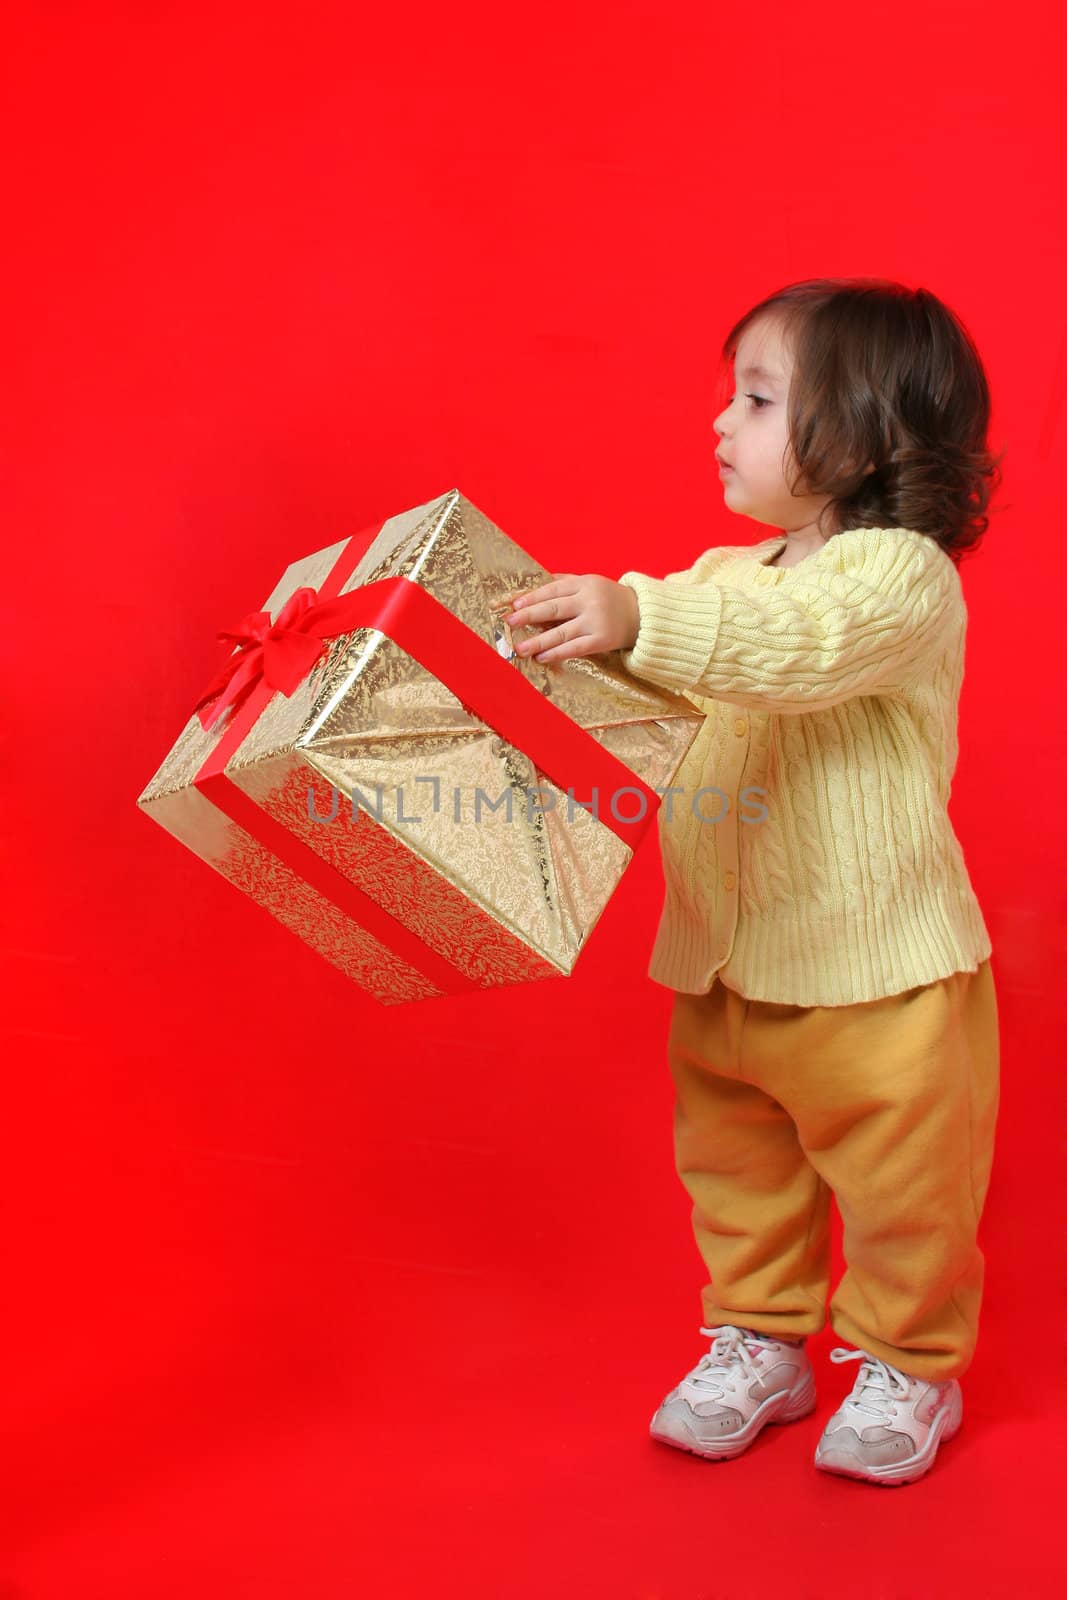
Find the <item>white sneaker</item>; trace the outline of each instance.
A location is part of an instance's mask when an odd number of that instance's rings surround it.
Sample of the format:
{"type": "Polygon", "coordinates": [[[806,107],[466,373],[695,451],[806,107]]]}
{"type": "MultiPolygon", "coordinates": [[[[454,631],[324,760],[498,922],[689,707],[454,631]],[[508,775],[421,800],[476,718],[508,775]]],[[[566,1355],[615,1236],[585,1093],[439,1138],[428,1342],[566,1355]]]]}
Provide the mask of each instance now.
{"type": "Polygon", "coordinates": [[[830,1352],[831,1362],[862,1361],[852,1392],[829,1420],[817,1446],[814,1460],[817,1468],[885,1486],[914,1482],[931,1468],[940,1443],[953,1438],[962,1424],[962,1393],[957,1379],[935,1382],[913,1378],[861,1349],[836,1348],[830,1352]]]}
{"type": "Polygon", "coordinates": [[[744,1452],[765,1424],[798,1420],[814,1411],[816,1403],[814,1380],[805,1345],[780,1340],[735,1324],[699,1330],[712,1338],[711,1350],[664,1399],[650,1421],[651,1438],[713,1460],[729,1459],[744,1452]]]}

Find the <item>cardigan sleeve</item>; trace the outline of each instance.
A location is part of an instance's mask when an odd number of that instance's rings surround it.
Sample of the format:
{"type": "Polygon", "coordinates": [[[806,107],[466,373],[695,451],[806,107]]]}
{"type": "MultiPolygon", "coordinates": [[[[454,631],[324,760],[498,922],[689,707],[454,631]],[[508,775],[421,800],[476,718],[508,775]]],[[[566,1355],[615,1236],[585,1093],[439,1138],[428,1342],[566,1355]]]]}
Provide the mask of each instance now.
{"type": "Polygon", "coordinates": [[[733,568],[719,581],[703,556],[693,569],[658,580],[637,572],[625,572],[618,581],[631,587],[639,600],[639,631],[634,646],[620,654],[627,671],[659,685],[752,708],[791,713],[826,709],[854,697],[889,692],[915,680],[966,628],[966,613],[958,574],[949,557],[930,536],[908,530],[852,530],[835,538],[850,541],[836,552],[839,571],[823,566],[789,568],[787,581],[768,584],[765,568],[758,566],[750,573],[733,568]]]}

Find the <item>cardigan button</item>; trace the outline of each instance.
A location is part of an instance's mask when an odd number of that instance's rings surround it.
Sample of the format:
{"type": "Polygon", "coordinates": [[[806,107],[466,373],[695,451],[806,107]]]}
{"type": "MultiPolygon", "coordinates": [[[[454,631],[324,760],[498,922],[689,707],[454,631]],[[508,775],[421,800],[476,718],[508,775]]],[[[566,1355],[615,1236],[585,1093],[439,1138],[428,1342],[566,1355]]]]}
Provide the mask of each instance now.
{"type": "Polygon", "coordinates": [[[734,730],[737,735],[744,735],[747,726],[746,719],[739,717],[734,721],[734,730]]]}
{"type": "Polygon", "coordinates": [[[727,891],[732,890],[737,882],[735,872],[729,871],[725,873],[724,882],[724,886],[727,891]]]}

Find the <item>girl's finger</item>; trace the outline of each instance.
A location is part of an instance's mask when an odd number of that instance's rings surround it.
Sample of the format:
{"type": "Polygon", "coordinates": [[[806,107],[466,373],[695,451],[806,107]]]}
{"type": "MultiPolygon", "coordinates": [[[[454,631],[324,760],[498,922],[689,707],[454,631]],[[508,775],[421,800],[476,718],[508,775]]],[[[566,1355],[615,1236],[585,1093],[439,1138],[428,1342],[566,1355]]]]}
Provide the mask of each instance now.
{"type": "Polygon", "coordinates": [[[568,596],[575,592],[572,588],[564,587],[576,581],[569,575],[560,575],[548,584],[543,584],[526,591],[514,591],[498,610],[509,604],[512,610],[517,606],[524,607],[532,603],[545,602],[555,597],[568,596]]]}
{"type": "Polygon", "coordinates": [[[561,650],[568,654],[574,653],[572,647],[577,639],[585,643],[592,639],[591,635],[574,630],[570,636],[563,626],[546,630],[530,639],[522,641],[515,646],[516,653],[526,656],[532,656],[538,660],[545,659],[546,654],[550,657],[561,650]]]}
{"type": "Polygon", "coordinates": [[[549,598],[549,590],[545,585],[535,589],[518,593],[511,598],[510,609],[513,609],[544,601],[549,598]]]}
{"type": "Polygon", "coordinates": [[[550,603],[546,605],[525,606],[518,610],[506,613],[503,620],[512,626],[531,626],[546,622],[554,622],[559,620],[558,613],[553,611],[550,603]]]}
{"type": "MultiPolygon", "coordinates": [[[[586,635],[534,654],[534,659],[540,663],[550,663],[576,657],[582,657],[599,653],[596,641],[590,636],[586,635]]],[[[533,643],[539,644],[540,640],[533,643]]]]}
{"type": "Polygon", "coordinates": [[[532,655],[536,652],[563,643],[563,637],[559,628],[542,632],[531,638],[516,643],[514,647],[515,653],[523,655],[532,655]]]}

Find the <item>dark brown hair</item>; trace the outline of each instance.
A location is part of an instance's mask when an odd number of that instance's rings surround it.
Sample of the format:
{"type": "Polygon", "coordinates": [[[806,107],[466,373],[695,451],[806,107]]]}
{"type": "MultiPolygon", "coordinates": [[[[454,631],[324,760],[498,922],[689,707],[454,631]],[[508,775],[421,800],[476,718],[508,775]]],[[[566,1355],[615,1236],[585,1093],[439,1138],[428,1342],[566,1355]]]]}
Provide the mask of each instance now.
{"type": "Polygon", "coordinates": [[[994,457],[986,444],[991,402],[986,375],[974,342],[959,318],[930,291],[876,278],[817,278],[793,283],[764,298],[732,327],[723,345],[723,359],[732,363],[741,333],[758,319],[772,317],[793,358],[794,369],[789,398],[789,435],[797,469],[792,491],[831,496],[824,515],[833,532],[866,527],[905,527],[931,535],[957,564],[964,553],[975,548],[988,527],[987,507],[1001,482],[1002,451],[994,457]]]}

